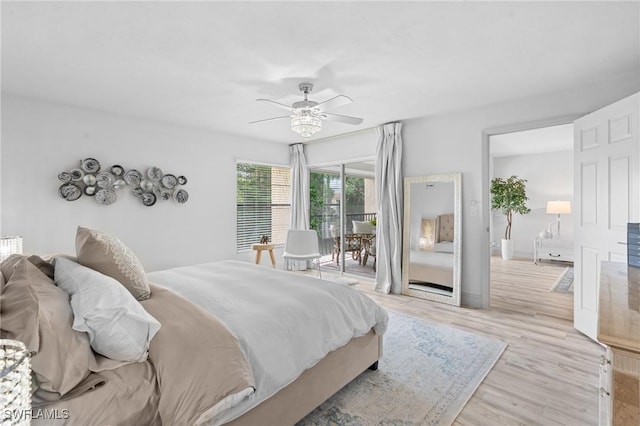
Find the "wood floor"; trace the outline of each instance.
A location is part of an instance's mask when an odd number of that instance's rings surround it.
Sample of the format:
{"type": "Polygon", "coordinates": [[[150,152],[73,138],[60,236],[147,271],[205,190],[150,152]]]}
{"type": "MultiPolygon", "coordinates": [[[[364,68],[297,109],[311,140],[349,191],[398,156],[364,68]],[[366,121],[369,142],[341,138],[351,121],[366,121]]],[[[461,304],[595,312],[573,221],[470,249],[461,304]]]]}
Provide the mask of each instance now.
{"type": "Polygon", "coordinates": [[[604,352],[603,348],[574,329],[571,321],[573,301],[572,295],[554,293],[549,290],[565,266],[547,264],[535,265],[529,260],[504,261],[499,258],[491,258],[491,308],[487,310],[455,307],[401,295],[384,295],[373,291],[373,282],[357,276],[360,282],[355,286],[387,308],[426,319],[448,324],[452,326],[506,342],[508,347],[455,421],[455,425],[491,426],[504,425],[596,425],[598,417],[598,378],[599,358],[604,352]]]}

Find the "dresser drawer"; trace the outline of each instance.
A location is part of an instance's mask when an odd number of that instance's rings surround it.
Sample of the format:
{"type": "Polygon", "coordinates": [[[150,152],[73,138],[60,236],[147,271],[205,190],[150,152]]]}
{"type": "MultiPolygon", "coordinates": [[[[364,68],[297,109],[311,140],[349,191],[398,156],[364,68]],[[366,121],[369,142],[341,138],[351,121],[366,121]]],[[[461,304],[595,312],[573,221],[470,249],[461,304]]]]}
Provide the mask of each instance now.
{"type": "Polygon", "coordinates": [[[558,248],[542,247],[538,249],[538,258],[542,260],[557,260],[573,262],[573,250],[564,248],[558,248]]]}

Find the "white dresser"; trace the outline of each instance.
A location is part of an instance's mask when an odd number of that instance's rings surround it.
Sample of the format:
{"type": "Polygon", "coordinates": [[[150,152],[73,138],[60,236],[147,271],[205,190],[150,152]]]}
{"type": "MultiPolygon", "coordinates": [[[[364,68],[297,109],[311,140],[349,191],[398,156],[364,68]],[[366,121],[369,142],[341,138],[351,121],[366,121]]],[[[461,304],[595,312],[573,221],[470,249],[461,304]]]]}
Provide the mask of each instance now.
{"type": "Polygon", "coordinates": [[[537,263],[542,260],[552,260],[570,262],[574,262],[573,241],[557,239],[534,239],[534,263],[537,263]]]}
{"type": "Polygon", "coordinates": [[[640,268],[627,265],[623,263],[602,262],[599,295],[598,328],[598,341],[607,346],[606,355],[601,358],[600,373],[599,426],[634,426],[640,424],[640,268]]]}

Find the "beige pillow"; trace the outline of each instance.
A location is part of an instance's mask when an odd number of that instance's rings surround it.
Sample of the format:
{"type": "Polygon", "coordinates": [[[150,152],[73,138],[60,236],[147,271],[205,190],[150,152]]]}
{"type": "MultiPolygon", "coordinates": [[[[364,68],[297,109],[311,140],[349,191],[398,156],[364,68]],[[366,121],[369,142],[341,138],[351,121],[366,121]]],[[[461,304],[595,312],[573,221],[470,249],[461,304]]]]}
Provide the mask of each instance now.
{"type": "Polygon", "coordinates": [[[90,374],[90,366],[95,360],[87,334],[72,329],[73,315],[68,295],[27,259],[23,258],[16,264],[10,279],[5,284],[0,300],[0,311],[2,334],[6,338],[22,341],[34,355],[31,359],[31,366],[42,389],[64,395],[85,379],[90,374]]]}
{"type": "Polygon", "coordinates": [[[143,266],[133,252],[119,240],[101,231],[88,229],[78,226],[76,240],[76,254],[79,263],[113,278],[125,286],[137,300],[144,300],[150,298],[150,289],[143,266]]]}

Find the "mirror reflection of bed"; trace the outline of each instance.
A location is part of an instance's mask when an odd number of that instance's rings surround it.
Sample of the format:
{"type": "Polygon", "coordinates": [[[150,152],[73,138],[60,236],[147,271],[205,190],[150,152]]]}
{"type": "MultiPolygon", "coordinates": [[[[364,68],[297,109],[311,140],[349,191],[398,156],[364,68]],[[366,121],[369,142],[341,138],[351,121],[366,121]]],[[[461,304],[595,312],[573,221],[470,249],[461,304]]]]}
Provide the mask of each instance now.
{"type": "MultiPolygon", "coordinates": [[[[416,290],[429,291],[440,293],[451,296],[453,289],[453,253],[454,213],[444,213],[433,217],[421,218],[417,243],[410,252],[409,287],[416,290]]],[[[445,203],[444,210],[453,211],[453,182],[439,184],[440,194],[427,194],[426,200],[434,196],[445,203]]]]}
{"type": "Polygon", "coordinates": [[[405,218],[403,288],[403,293],[408,295],[456,305],[460,305],[460,255],[459,251],[460,241],[459,231],[460,227],[460,174],[411,177],[405,179],[405,218]]]}

